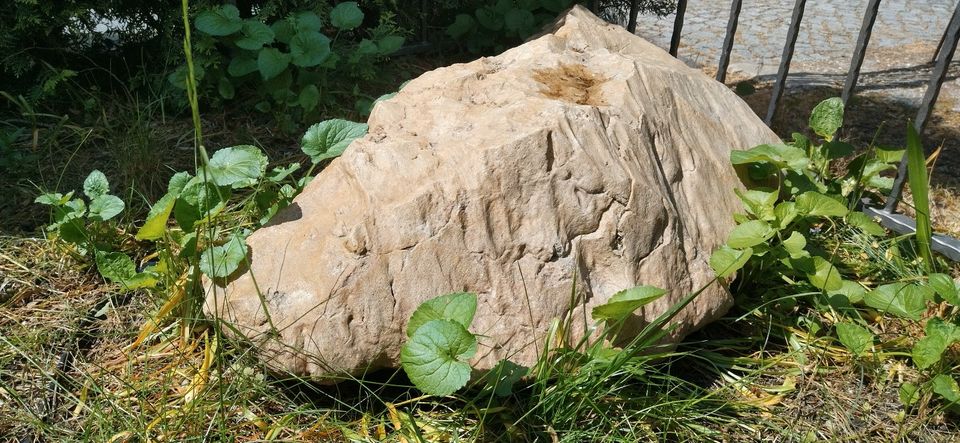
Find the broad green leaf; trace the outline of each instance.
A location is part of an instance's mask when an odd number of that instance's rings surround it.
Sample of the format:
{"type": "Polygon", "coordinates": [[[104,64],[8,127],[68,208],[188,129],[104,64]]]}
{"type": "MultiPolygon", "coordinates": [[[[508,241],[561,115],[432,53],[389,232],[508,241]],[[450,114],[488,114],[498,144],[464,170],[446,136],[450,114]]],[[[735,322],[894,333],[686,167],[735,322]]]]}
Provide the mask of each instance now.
{"type": "MultiPolygon", "coordinates": [[[[274,22],[270,25],[272,32],[273,30],[275,40],[285,44],[289,44],[290,40],[297,31],[298,27],[296,25],[297,21],[296,18],[291,16],[274,22]]],[[[309,29],[306,27],[299,27],[300,31],[305,31],[309,30],[318,31],[322,28],[322,23],[315,29],[309,29]]],[[[317,15],[311,12],[310,12],[309,14],[317,15]]],[[[319,19],[317,16],[317,20],[319,23],[319,19]]]]}
{"type": "Polygon", "coordinates": [[[156,279],[146,274],[138,273],[135,264],[131,258],[120,252],[97,252],[96,257],[97,269],[102,276],[111,282],[121,284],[126,290],[130,290],[147,287],[153,287],[157,283],[156,279]]]}
{"type": "Polygon", "coordinates": [[[738,196],[744,205],[745,210],[750,214],[761,220],[771,221],[775,219],[774,206],[777,200],[777,191],[772,191],[768,192],[760,190],[753,190],[741,191],[737,188],[735,192],[738,196]]]}
{"type": "Polygon", "coordinates": [[[835,159],[845,157],[855,152],[855,148],[849,143],[834,140],[824,144],[823,147],[826,159],[835,159]]]}
{"type": "Polygon", "coordinates": [[[417,388],[429,395],[444,396],[451,394],[466,385],[470,378],[471,368],[467,361],[477,352],[477,338],[464,328],[462,324],[449,320],[432,320],[419,327],[402,348],[400,358],[403,369],[417,388]]]}
{"type": "Polygon", "coordinates": [[[504,24],[507,31],[511,31],[519,34],[534,27],[535,21],[534,15],[528,10],[519,9],[513,8],[506,12],[504,16],[504,24]]]}
{"type": "Polygon", "coordinates": [[[789,226],[799,214],[795,203],[790,201],[785,201],[776,205],[774,212],[777,228],[782,230],[789,226]]]}
{"type": "Polygon", "coordinates": [[[841,295],[847,299],[848,303],[853,304],[861,302],[866,292],[865,288],[857,282],[849,280],[843,280],[840,288],[828,292],[829,295],[841,295]]]}
{"type": "Polygon", "coordinates": [[[875,149],[876,159],[884,163],[893,164],[898,164],[901,160],[906,151],[901,149],[889,148],[883,148],[879,147],[875,149]]]}
{"type": "MultiPolygon", "coordinates": [[[[186,89],[186,82],[189,75],[189,71],[187,66],[181,66],[167,76],[167,79],[170,84],[182,90],[186,89]]],[[[199,81],[204,78],[205,71],[202,66],[194,66],[194,75],[196,80],[199,81]]]]}
{"type": "Polygon", "coordinates": [[[729,277],[742,268],[753,255],[753,251],[750,247],[743,250],[734,249],[724,245],[714,251],[710,258],[710,264],[712,268],[719,277],[724,278],[729,277]]]}
{"type": "Polygon", "coordinates": [[[320,91],[316,85],[308,85],[302,89],[298,97],[298,104],[305,112],[309,112],[315,109],[319,103],[320,97],[320,91]]]}
{"type": "Polygon", "coordinates": [[[234,77],[241,77],[249,74],[258,71],[257,60],[250,57],[242,56],[236,56],[231,58],[230,64],[228,66],[227,70],[230,75],[234,77]]]}
{"type": "Polygon", "coordinates": [[[909,382],[905,382],[905,383],[901,385],[898,391],[898,395],[901,403],[905,406],[909,406],[915,403],[919,400],[920,396],[920,392],[918,387],[914,384],[909,382]]]}
{"type": "Polygon", "coordinates": [[[498,14],[493,8],[487,7],[481,7],[476,10],[475,15],[479,23],[485,28],[492,31],[500,31],[504,25],[502,15],[498,14]]]}
{"type": "Polygon", "coordinates": [[[784,248],[792,258],[798,258],[807,255],[805,249],[807,242],[805,237],[797,231],[795,231],[782,243],[784,248]]]}
{"type": "Polygon", "coordinates": [[[246,257],[247,247],[242,237],[238,236],[232,236],[227,242],[222,245],[207,248],[201,255],[199,263],[199,269],[206,275],[212,278],[218,278],[226,277],[235,272],[246,257]]]}
{"type": "Polygon", "coordinates": [[[512,394],[514,385],[529,373],[529,368],[515,364],[509,360],[499,360],[498,364],[487,373],[484,378],[488,386],[493,389],[495,395],[499,397],[506,397],[512,394]]]}
{"type": "Polygon", "coordinates": [[[735,165],[757,163],[768,163],[773,164],[780,168],[788,168],[796,170],[801,170],[809,164],[809,160],[804,150],[792,146],[781,144],[763,144],[744,151],[732,151],[730,156],[731,162],[735,165]]]}
{"type": "Polygon", "coordinates": [[[816,106],[813,110],[809,122],[810,128],[818,135],[830,141],[838,129],[842,126],[844,113],[844,108],[843,101],[838,97],[834,97],[823,101],[816,106]]]}
{"type": "Polygon", "coordinates": [[[218,83],[218,91],[221,97],[228,100],[234,98],[235,94],[235,89],[233,85],[227,77],[221,77],[218,83]]]}
{"type": "Polygon", "coordinates": [[[810,191],[802,194],[796,198],[797,210],[802,214],[811,216],[832,217],[844,217],[848,212],[846,206],[836,200],[821,193],[810,191]]]}
{"type": "Polygon", "coordinates": [[[944,299],[954,306],[960,306],[960,295],[958,295],[958,290],[956,282],[948,275],[940,273],[930,274],[928,281],[928,286],[944,299]]]}
{"type": "Polygon", "coordinates": [[[323,26],[322,20],[320,18],[317,14],[311,11],[297,13],[294,17],[294,21],[297,32],[318,32],[322,30],[323,26]]]}
{"type": "Polygon", "coordinates": [[[843,282],[839,270],[824,258],[818,256],[813,258],[813,264],[815,272],[807,274],[808,281],[815,287],[824,291],[835,291],[842,288],[843,282]]]}
{"type": "Polygon", "coordinates": [[[234,5],[226,4],[198,14],[195,20],[195,25],[198,30],[207,34],[215,36],[227,36],[241,30],[243,23],[240,17],[239,11],[234,5]]]}
{"type": "Polygon", "coordinates": [[[259,51],[257,59],[257,66],[263,80],[269,80],[281,74],[288,66],[291,58],[290,54],[282,53],[279,49],[266,47],[259,51]]]}
{"type": "Polygon", "coordinates": [[[913,199],[913,205],[916,215],[916,226],[915,239],[918,245],[924,266],[929,271],[933,269],[933,257],[931,248],[932,236],[932,229],[930,216],[929,195],[929,189],[924,151],[921,139],[914,126],[911,122],[908,126],[907,145],[907,153],[908,179],[913,199]]]}
{"type": "Polygon", "coordinates": [[[301,166],[299,162],[295,162],[290,164],[285,167],[277,167],[273,169],[267,177],[268,180],[274,183],[279,183],[281,182],[294,172],[300,169],[301,166]]]}
{"type": "Polygon", "coordinates": [[[911,352],[912,358],[918,369],[926,369],[938,362],[949,345],[947,338],[940,335],[927,335],[916,342],[911,352]]]}
{"type": "Polygon", "coordinates": [[[92,200],[109,193],[109,184],[105,175],[100,170],[93,170],[86,178],[83,184],[83,192],[88,198],[92,200]]]}
{"type": "Polygon", "coordinates": [[[109,220],[118,215],[122,212],[125,206],[123,201],[118,197],[111,195],[102,195],[91,200],[88,210],[88,217],[93,220],[105,221],[109,220]]]}
{"type": "Polygon", "coordinates": [[[343,2],[336,5],[330,12],[330,21],[333,26],[341,30],[353,30],[361,25],[364,17],[363,13],[356,2],[343,2]]]}
{"type": "Polygon", "coordinates": [[[173,175],[170,179],[168,183],[167,192],[178,196],[186,186],[194,178],[189,172],[182,171],[173,175]]]}
{"type": "Polygon", "coordinates": [[[423,325],[433,320],[449,320],[459,323],[465,328],[469,328],[477,308],[477,295],[472,293],[461,293],[448,294],[428,300],[420,305],[411,316],[407,326],[407,335],[412,336],[423,325]]]}
{"type": "Polygon", "coordinates": [[[931,381],[932,390],[950,403],[956,403],[960,402],[960,387],[955,379],[946,374],[939,374],[931,381]]]}
{"type": "Polygon", "coordinates": [[[760,220],[752,220],[736,226],[729,236],[727,243],[730,247],[740,249],[753,246],[764,243],[777,233],[767,222],[760,220]]]}
{"type": "Polygon", "coordinates": [[[330,39],[324,35],[317,32],[307,31],[309,32],[299,32],[290,40],[290,54],[295,65],[302,67],[310,67],[317,66],[323,63],[331,54],[330,43],[330,39]]]}
{"type": "Polygon", "coordinates": [[[69,196],[65,199],[63,194],[59,193],[46,193],[35,198],[34,202],[39,204],[55,206],[60,206],[66,203],[69,199],[69,196]]]}
{"type": "Polygon", "coordinates": [[[448,26],[446,30],[446,34],[455,39],[459,39],[465,36],[475,29],[476,23],[472,16],[465,14],[458,14],[455,19],[454,23],[448,26]]]}
{"type": "Polygon", "coordinates": [[[367,130],[367,125],[363,123],[357,123],[339,119],[331,119],[311,126],[304,135],[302,139],[301,148],[312,159],[313,163],[318,163],[323,160],[336,157],[342,154],[352,141],[366,134],[367,130]]]}
{"type": "Polygon", "coordinates": [[[851,323],[838,323],[836,326],[837,334],[840,341],[844,346],[857,356],[862,356],[872,347],[874,339],[874,335],[867,329],[859,325],[851,323]]]}
{"type": "Polygon", "coordinates": [[[850,225],[859,229],[869,235],[877,237],[882,237],[886,235],[885,229],[878,223],[862,212],[849,212],[845,217],[845,221],[850,225]]]}
{"type": "Polygon", "coordinates": [[[243,49],[252,50],[256,51],[260,49],[265,45],[272,43],[275,37],[274,31],[267,25],[259,21],[252,19],[248,19],[243,22],[242,29],[242,37],[235,42],[237,46],[243,49]]]}
{"type": "Polygon", "coordinates": [[[388,35],[376,41],[376,45],[378,49],[378,54],[386,56],[392,54],[401,48],[405,41],[404,37],[397,35],[388,35]]]}
{"type": "Polygon", "coordinates": [[[268,162],[267,158],[260,149],[249,145],[242,145],[218,150],[210,157],[207,171],[215,184],[219,186],[229,186],[235,189],[254,186],[264,174],[268,162]]]}
{"type": "Polygon", "coordinates": [[[924,292],[918,289],[915,285],[903,283],[893,283],[880,286],[864,295],[864,302],[867,306],[902,317],[908,318],[919,321],[926,308],[924,292]]]}
{"type": "Polygon", "coordinates": [[[171,193],[167,193],[151,207],[144,224],[137,233],[135,238],[138,240],[155,240],[163,236],[166,229],[167,222],[175,204],[177,195],[171,193]]]}
{"type": "Polygon", "coordinates": [[[656,287],[643,285],[618,292],[611,297],[607,303],[597,306],[592,309],[591,317],[596,321],[621,321],[638,309],[658,299],[664,295],[666,291],[656,287]]]}

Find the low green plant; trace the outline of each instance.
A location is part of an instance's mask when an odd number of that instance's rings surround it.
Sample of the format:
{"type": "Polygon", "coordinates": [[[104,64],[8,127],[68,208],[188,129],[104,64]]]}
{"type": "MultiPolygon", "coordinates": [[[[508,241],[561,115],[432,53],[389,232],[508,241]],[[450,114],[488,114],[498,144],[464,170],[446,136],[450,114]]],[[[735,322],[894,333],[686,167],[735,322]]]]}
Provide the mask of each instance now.
{"type": "Polygon", "coordinates": [[[558,14],[574,4],[575,0],[500,0],[494,3],[480,6],[470,13],[460,13],[446,29],[446,34],[464,45],[471,52],[478,53],[491,52],[501,52],[508,47],[519,42],[533,34],[544,25],[555,19],[558,14]]]}
{"type": "Polygon", "coordinates": [[[75,190],[64,194],[57,192],[42,194],[34,201],[51,207],[53,221],[46,227],[47,231],[75,247],[79,254],[85,256],[93,256],[98,270],[103,277],[112,282],[121,284],[125,289],[134,289],[153,286],[157,283],[155,271],[151,268],[139,272],[132,258],[119,250],[121,245],[119,241],[117,218],[126,207],[122,199],[110,193],[110,185],[105,175],[96,169],[88,175],[83,184],[83,196],[75,196],[75,190]]]}
{"type": "MultiPolygon", "coordinates": [[[[377,75],[379,66],[405,43],[404,32],[395,26],[389,14],[382,15],[378,26],[368,30],[361,29],[365,16],[356,2],[341,2],[331,9],[303,10],[269,22],[260,17],[242,18],[235,5],[227,4],[198,13],[194,22],[201,35],[195,45],[198,56],[194,72],[201,85],[214,89],[222,100],[250,99],[258,111],[274,113],[283,122],[300,122],[319,116],[325,107],[333,105],[344,98],[373,100],[361,92],[351,81],[358,79],[369,80],[377,75]]],[[[182,67],[169,75],[169,82],[184,89],[187,67],[182,67]]]]}
{"type": "Polygon", "coordinates": [[[874,355],[877,339],[863,313],[871,309],[908,322],[925,323],[925,335],[915,343],[909,353],[916,367],[927,372],[929,381],[922,388],[935,392],[950,403],[960,395],[950,374],[955,363],[942,361],[949,348],[960,340],[960,328],[957,324],[958,286],[948,275],[934,272],[938,265],[930,249],[930,226],[925,165],[920,139],[913,127],[908,127],[907,150],[873,149],[855,156],[842,174],[835,174],[831,162],[854,152],[851,146],[834,138],[843,121],[843,105],[839,98],[831,98],[817,105],[810,116],[810,129],[823,140],[817,143],[800,134],[794,134],[792,143],[763,145],[730,154],[732,163],[744,169],[749,187],[744,191],[737,191],[746,213],[735,216],[737,224],[724,245],[712,254],[711,263],[719,276],[730,276],[729,270],[744,266],[738,281],[742,291],[759,296],[762,303],[790,312],[799,300],[807,299],[815,309],[834,315],[837,340],[855,355],[864,358],[874,355]],[[911,182],[918,219],[918,231],[912,238],[887,239],[887,233],[878,223],[855,209],[863,197],[870,196],[875,200],[892,186],[892,179],[880,174],[895,167],[905,153],[909,156],[911,182]],[[876,283],[858,277],[855,266],[843,261],[833,239],[851,231],[865,240],[866,245],[894,244],[888,249],[903,257],[919,249],[919,255],[911,264],[901,260],[898,274],[878,277],[889,280],[876,283]],[[930,315],[929,304],[942,304],[947,308],[943,316],[930,315]]]}

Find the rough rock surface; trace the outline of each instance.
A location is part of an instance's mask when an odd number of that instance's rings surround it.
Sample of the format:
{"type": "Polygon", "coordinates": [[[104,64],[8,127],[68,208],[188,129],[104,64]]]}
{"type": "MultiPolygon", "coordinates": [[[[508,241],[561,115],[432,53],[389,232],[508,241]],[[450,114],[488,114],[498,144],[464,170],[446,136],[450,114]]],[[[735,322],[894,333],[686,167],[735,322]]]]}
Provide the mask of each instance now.
{"type": "MultiPolygon", "coordinates": [[[[728,160],[730,150],[779,140],[734,93],[624,29],[601,21],[582,8],[575,8],[559,21],[555,30],[498,56],[438,69],[411,81],[395,98],[377,104],[369,120],[370,134],[358,140],[316,177],[299,197],[268,226],[249,236],[250,270],[225,286],[208,287],[206,311],[233,323],[247,336],[258,338],[267,362],[276,369],[317,376],[363,372],[383,367],[398,367],[407,319],[422,301],[458,290],[478,293],[479,303],[472,331],[483,336],[473,363],[478,370],[492,367],[502,357],[527,366],[536,360],[551,321],[572,312],[579,323],[570,334],[583,334],[583,317],[618,291],[643,283],[669,289],[669,295],[637,312],[635,324],[655,317],[686,294],[709,282],[714,277],[708,263],[711,251],[725,240],[739,206],[732,189],[741,186],[728,160]]],[[[673,341],[725,313],[732,300],[723,287],[714,284],[678,315],[673,341]]]]}

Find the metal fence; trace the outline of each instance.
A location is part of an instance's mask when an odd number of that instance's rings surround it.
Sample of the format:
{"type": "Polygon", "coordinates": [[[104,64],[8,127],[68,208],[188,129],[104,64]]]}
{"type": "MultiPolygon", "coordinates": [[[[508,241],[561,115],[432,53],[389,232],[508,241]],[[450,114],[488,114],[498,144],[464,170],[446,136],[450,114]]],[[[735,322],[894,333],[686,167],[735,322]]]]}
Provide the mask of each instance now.
{"type": "MultiPolygon", "coordinates": [[[[947,27],[944,31],[933,56],[935,65],[913,124],[918,132],[922,135],[939,94],[960,39],[960,2],[958,2],[947,27]]],[[[879,219],[885,227],[905,235],[916,231],[916,221],[896,212],[901,199],[907,175],[907,159],[905,155],[898,168],[892,189],[882,205],[869,201],[863,201],[862,212],[879,219]]],[[[772,124],[784,91],[807,0],[795,0],[791,19],[771,97],[764,120],[767,125],[772,124]]],[[[847,104],[855,91],[866,51],[882,0],[869,0],[866,8],[846,79],[842,91],[842,101],[847,104]]],[[[734,43],[743,0],[732,0],[716,78],[721,83],[725,80],[734,43]]],[[[676,57],[679,49],[688,0],[677,0],[677,10],[669,50],[670,54],[676,57]]],[[[933,248],[951,260],[960,261],[960,240],[940,235],[934,235],[933,248]]],[[[635,34],[640,0],[632,0],[627,30],[635,34]]]]}

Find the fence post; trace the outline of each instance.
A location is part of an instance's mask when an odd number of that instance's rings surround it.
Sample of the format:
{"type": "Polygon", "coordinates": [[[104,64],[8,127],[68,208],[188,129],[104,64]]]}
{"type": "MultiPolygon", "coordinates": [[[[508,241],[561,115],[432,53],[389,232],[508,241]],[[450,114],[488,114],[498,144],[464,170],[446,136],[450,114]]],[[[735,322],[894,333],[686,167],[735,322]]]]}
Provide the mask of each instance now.
{"type": "Polygon", "coordinates": [[[730,57],[738,25],[738,21],[741,10],[742,0],[733,0],[731,6],[731,11],[729,17],[725,36],[716,76],[716,80],[724,84],[730,57]]]}
{"type": "Polygon", "coordinates": [[[630,6],[629,15],[629,19],[627,27],[628,32],[634,34],[636,30],[637,22],[637,18],[639,11],[639,0],[632,0],[630,6]]]}
{"type": "MultiPolygon", "coordinates": [[[[915,127],[918,133],[922,134],[935,104],[949,68],[960,37],[960,3],[957,4],[945,34],[944,46],[940,52],[934,71],[926,90],[919,110],[914,122],[915,127]]],[[[890,194],[886,200],[884,210],[889,213],[895,212],[900,201],[907,174],[907,158],[905,155],[899,165],[897,175],[890,194]]]]}
{"type": "Polygon", "coordinates": [[[783,92],[791,61],[793,56],[795,44],[797,39],[802,18],[804,11],[806,0],[796,0],[793,12],[792,19],[783,51],[775,85],[774,86],[772,95],[765,121],[768,126],[772,125],[778,104],[783,92]]]}
{"type": "Polygon", "coordinates": [[[677,5],[677,11],[673,30],[671,38],[670,50],[669,51],[670,55],[677,57],[679,47],[683,24],[686,6],[687,6],[687,0],[678,0],[677,5]]]}
{"type": "Polygon", "coordinates": [[[864,58],[866,49],[868,45],[878,12],[880,0],[870,0],[865,13],[855,50],[851,60],[850,68],[842,92],[842,100],[845,106],[849,102],[857,83],[864,58]]]}

